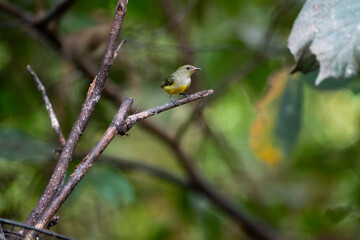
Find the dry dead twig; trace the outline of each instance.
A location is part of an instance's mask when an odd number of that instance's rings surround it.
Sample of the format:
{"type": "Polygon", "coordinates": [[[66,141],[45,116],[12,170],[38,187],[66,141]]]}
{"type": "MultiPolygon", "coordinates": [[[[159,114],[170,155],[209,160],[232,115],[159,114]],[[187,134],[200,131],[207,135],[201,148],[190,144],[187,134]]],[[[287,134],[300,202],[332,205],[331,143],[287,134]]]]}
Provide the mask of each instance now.
{"type": "Polygon", "coordinates": [[[51,103],[47,95],[46,90],[44,86],[37,75],[31,67],[32,66],[28,65],[27,69],[33,78],[38,89],[42,96],[51,121],[52,128],[54,129],[58,137],[60,144],[60,148],[62,149],[65,144],[66,141],[61,129],[60,125],[53,108],[51,103]]]}

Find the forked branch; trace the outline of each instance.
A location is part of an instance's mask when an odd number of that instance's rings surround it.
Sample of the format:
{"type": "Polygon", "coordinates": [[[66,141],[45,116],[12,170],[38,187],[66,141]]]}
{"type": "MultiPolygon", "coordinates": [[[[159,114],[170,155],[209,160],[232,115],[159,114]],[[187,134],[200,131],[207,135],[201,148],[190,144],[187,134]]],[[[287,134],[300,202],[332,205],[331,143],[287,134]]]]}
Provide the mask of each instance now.
{"type": "MultiPolygon", "coordinates": [[[[98,142],[90,152],[75,169],[74,173],[71,174],[69,179],[61,190],[50,203],[49,207],[45,211],[40,219],[36,222],[35,227],[41,229],[47,226],[52,217],[61,206],[77,185],[97,160],[101,154],[114,138],[117,134],[124,135],[139,121],[159,113],[179,106],[208,96],[212,94],[214,90],[205,90],[191,95],[187,98],[181,99],[176,102],[178,104],[169,103],[132,115],[126,118],[126,115],[130,109],[133,101],[131,98],[125,98],[122,104],[108,128],[98,142]]],[[[25,239],[30,240],[35,236],[35,232],[29,232],[25,239]]]]}
{"type": "MultiPolygon", "coordinates": [[[[89,170],[101,154],[117,134],[117,126],[122,124],[134,100],[130,98],[125,98],[122,105],[119,109],[110,125],[101,138],[98,142],[90,152],[76,168],[73,174],[71,174],[69,179],[66,183],[62,189],[51,202],[49,206],[44,213],[41,218],[36,224],[35,227],[41,229],[45,228],[53,216],[81,180],[89,170]]],[[[33,239],[33,233],[30,232],[25,239],[33,239]]]]}

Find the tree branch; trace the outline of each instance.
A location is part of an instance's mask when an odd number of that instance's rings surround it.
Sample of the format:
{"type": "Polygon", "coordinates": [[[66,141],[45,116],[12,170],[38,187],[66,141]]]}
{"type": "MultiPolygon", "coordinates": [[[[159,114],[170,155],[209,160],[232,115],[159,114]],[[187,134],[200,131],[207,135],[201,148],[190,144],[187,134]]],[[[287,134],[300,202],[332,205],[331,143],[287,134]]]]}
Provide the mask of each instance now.
{"type": "Polygon", "coordinates": [[[146,110],[136,114],[134,114],[128,117],[124,123],[124,126],[127,131],[137,122],[162,112],[182,105],[199,99],[204,98],[214,93],[214,91],[211,89],[207,90],[206,90],[195,93],[188,96],[188,98],[183,98],[176,101],[174,102],[177,104],[170,102],[160,106],[146,110]]]}
{"type": "Polygon", "coordinates": [[[59,140],[60,146],[61,150],[65,144],[66,141],[61,129],[61,128],[51,103],[46,93],[45,87],[44,86],[36,74],[33,70],[30,65],[29,66],[28,64],[27,69],[33,78],[37,87],[40,92],[42,96],[51,121],[52,128],[54,129],[57,134],[59,140]]]}
{"type": "MultiPolygon", "coordinates": [[[[69,179],[66,183],[61,191],[55,197],[51,202],[49,206],[41,217],[37,222],[34,227],[41,229],[45,228],[53,216],[70,194],[85,175],[90,169],[96,161],[100,155],[110,143],[116,135],[118,131],[117,129],[123,122],[134,100],[130,98],[124,98],[123,103],[114,117],[110,125],[101,138],[98,142],[90,152],[76,168],[74,172],[70,175],[69,179]]],[[[33,239],[35,233],[29,232],[25,239],[28,240],[33,239]]]]}
{"type": "Polygon", "coordinates": [[[114,20],[110,34],[108,45],[104,57],[98,74],[90,86],[85,100],[78,118],[73,126],[59,159],[52,176],[42,196],[26,221],[26,224],[32,225],[37,221],[48,206],[57,191],[66,172],[78,142],[90,119],[94,111],[96,105],[100,98],[102,92],[112,63],[114,58],[114,53],[116,49],[116,43],[118,39],[124,17],[126,13],[127,0],[119,0],[116,8],[114,20]]]}
{"type": "Polygon", "coordinates": [[[121,41],[116,49],[114,53],[114,56],[112,62],[115,60],[119,53],[119,52],[126,42],[126,40],[124,39],[122,40],[121,41]]]}
{"type": "MultiPolygon", "coordinates": [[[[130,116],[125,119],[125,116],[129,110],[133,101],[131,98],[125,98],[119,110],[108,128],[99,141],[91,151],[76,168],[76,169],[67,182],[61,190],[50,203],[49,206],[34,226],[41,229],[47,226],[52,217],[85,175],[112,140],[116,134],[125,135],[129,129],[133,127],[135,123],[141,120],[170,109],[208,96],[213,93],[213,90],[207,90],[190,95],[189,98],[185,98],[178,100],[176,106],[172,103],[168,103],[130,116]]],[[[35,232],[29,232],[25,239],[30,240],[35,236],[35,232]]],[[[172,181],[176,181],[173,177],[172,181]]],[[[180,181],[176,182],[180,184],[180,181]]],[[[158,175],[159,171],[157,171],[158,175]]]]}

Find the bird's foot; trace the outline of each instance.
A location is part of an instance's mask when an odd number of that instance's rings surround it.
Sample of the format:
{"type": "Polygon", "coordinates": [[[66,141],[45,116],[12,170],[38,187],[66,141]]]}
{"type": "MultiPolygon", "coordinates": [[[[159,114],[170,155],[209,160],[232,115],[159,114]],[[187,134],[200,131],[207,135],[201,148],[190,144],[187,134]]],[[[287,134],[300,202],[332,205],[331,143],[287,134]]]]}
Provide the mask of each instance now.
{"type": "Polygon", "coordinates": [[[176,104],[177,106],[177,104],[173,98],[171,97],[173,96],[170,96],[171,100],[175,106],[176,104]]]}
{"type": "Polygon", "coordinates": [[[189,100],[191,100],[188,94],[184,92],[179,94],[182,95],[187,96],[185,97],[189,100]]]}

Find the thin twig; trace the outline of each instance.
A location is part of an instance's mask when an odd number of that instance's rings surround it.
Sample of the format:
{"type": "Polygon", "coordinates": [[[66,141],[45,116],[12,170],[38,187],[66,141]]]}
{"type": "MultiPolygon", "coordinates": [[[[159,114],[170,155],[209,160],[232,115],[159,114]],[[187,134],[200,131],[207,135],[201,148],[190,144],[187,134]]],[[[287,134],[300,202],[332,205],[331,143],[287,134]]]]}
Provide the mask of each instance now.
{"type": "Polygon", "coordinates": [[[46,93],[45,87],[44,86],[40,80],[37,75],[31,67],[30,65],[27,65],[27,69],[33,78],[35,82],[38,89],[42,96],[51,121],[52,128],[54,129],[57,134],[60,144],[61,150],[65,144],[66,141],[61,129],[61,128],[51,103],[46,93]]]}
{"type": "Polygon", "coordinates": [[[126,129],[130,129],[135,123],[139,121],[147,118],[162,112],[182,105],[199,99],[204,98],[212,94],[213,94],[214,90],[210,89],[206,90],[189,95],[188,98],[183,98],[176,101],[174,102],[177,104],[170,102],[157,107],[146,110],[132,115],[128,117],[124,123],[124,125],[126,129]]]}
{"type": "MultiPolygon", "coordinates": [[[[59,159],[52,176],[42,196],[26,221],[26,224],[33,225],[41,216],[52,200],[60,185],[62,180],[65,175],[70,162],[78,142],[90,119],[94,111],[96,105],[99,100],[107,78],[116,48],[116,43],[118,39],[124,17],[126,13],[127,0],[119,0],[116,8],[114,20],[107,48],[98,74],[90,86],[85,100],[80,113],[70,133],[59,159]]],[[[47,218],[49,216],[43,216],[47,218]]]]}
{"type": "MultiPolygon", "coordinates": [[[[126,41],[127,40],[123,39],[118,46],[115,51],[112,59],[110,63],[110,67],[112,65],[121,49],[126,42],[126,41]]],[[[95,76],[93,81],[95,81],[97,78],[97,76],[95,76]]],[[[106,89],[106,86],[103,88],[106,89]]]]}
{"type": "MultiPolygon", "coordinates": [[[[106,148],[114,138],[118,131],[118,126],[122,125],[123,121],[124,121],[134,99],[128,98],[123,99],[123,103],[114,117],[110,125],[98,142],[90,152],[76,168],[74,172],[70,175],[69,179],[66,183],[61,191],[56,196],[51,202],[49,206],[46,210],[44,214],[42,214],[41,219],[36,222],[35,227],[41,229],[45,228],[53,216],[67,198],[77,185],[90,169],[96,161],[100,155],[106,148]]],[[[28,240],[32,239],[35,233],[29,233],[25,239],[28,240]]]]}
{"type": "Polygon", "coordinates": [[[121,40],[121,41],[116,49],[114,53],[113,61],[114,63],[114,61],[118,55],[118,54],[123,46],[126,42],[126,40],[125,39],[121,40]]]}

